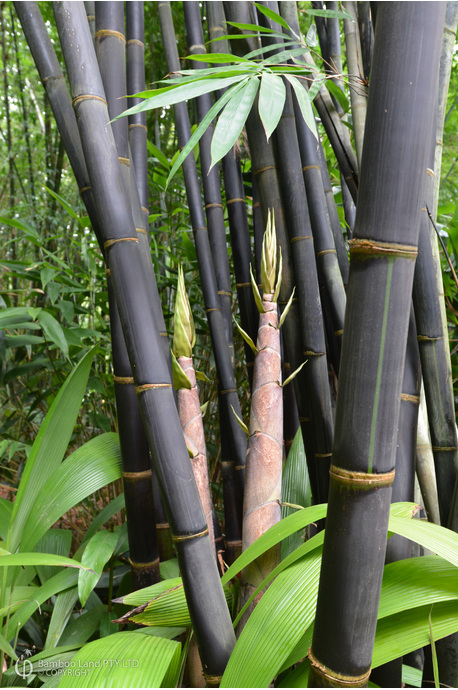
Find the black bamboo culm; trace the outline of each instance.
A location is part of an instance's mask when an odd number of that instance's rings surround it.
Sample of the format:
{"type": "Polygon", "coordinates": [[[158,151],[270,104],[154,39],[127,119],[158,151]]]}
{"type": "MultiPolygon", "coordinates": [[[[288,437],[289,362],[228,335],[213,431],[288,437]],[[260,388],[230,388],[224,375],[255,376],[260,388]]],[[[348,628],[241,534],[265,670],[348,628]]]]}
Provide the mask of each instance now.
{"type": "MultiPolygon", "coordinates": [[[[134,589],[151,584],[158,579],[157,547],[154,533],[143,529],[144,522],[154,519],[151,479],[151,465],[138,404],[135,398],[135,391],[122,384],[131,376],[131,372],[109,275],[107,275],[116,400],[118,412],[118,423],[122,455],[123,470],[127,478],[124,483],[128,521],[130,557],[132,564],[132,582],[134,589]],[[149,471],[149,479],[145,478],[149,471]]],[[[35,2],[22,2],[15,5],[18,15],[52,107],[57,124],[95,233],[103,254],[104,248],[77,125],[66,83],[38,7],[35,2]]]]}
{"type": "Polygon", "coordinates": [[[88,23],[90,28],[91,33],[93,40],[95,37],[95,4],[94,0],[85,0],[84,2],[86,13],[88,23]]]}
{"type": "Polygon", "coordinates": [[[53,7],[72,93],[82,143],[95,199],[117,303],[148,439],[168,514],[191,618],[205,671],[211,683],[217,683],[224,669],[235,642],[231,621],[215,562],[204,516],[177,413],[166,360],[160,343],[148,281],[145,274],[137,269],[141,259],[127,191],[124,186],[115,143],[110,129],[106,127],[109,117],[91,38],[83,8],[79,2],[54,2],[53,7]]]}
{"type": "MultiPolygon", "coordinates": [[[[231,280],[227,248],[219,169],[217,165],[211,168],[211,144],[213,136],[213,126],[209,126],[200,139],[199,146],[201,161],[201,174],[209,239],[214,264],[222,315],[224,324],[225,333],[232,361],[234,357],[232,313],[231,307],[232,303],[231,280]]],[[[192,0],[184,3],[183,7],[189,54],[201,54],[206,52],[199,3],[192,0]]],[[[212,107],[212,99],[211,94],[205,94],[195,99],[198,125],[212,107]]],[[[196,69],[202,69],[208,67],[206,63],[191,61],[191,68],[196,69]]]]}
{"type": "Polygon", "coordinates": [[[453,493],[458,471],[458,439],[456,427],[450,356],[447,343],[444,339],[444,333],[434,268],[431,241],[431,223],[428,212],[433,200],[434,174],[432,169],[434,157],[435,131],[434,125],[434,135],[429,138],[430,143],[425,198],[426,204],[423,208],[420,231],[418,260],[416,261],[413,295],[419,345],[434,460],[435,464],[441,522],[446,527],[453,519],[452,511],[453,493]]]}
{"type": "MultiPolygon", "coordinates": [[[[244,189],[240,163],[235,155],[235,151],[231,150],[223,159],[222,164],[226,203],[230,232],[233,262],[241,324],[243,328],[255,342],[256,339],[259,315],[255,304],[251,287],[250,276],[251,254],[249,230],[244,189]]],[[[222,1],[207,2],[208,37],[212,39],[226,35],[225,15],[222,1]]],[[[254,359],[254,355],[250,347],[244,342],[248,374],[251,387],[254,359]]],[[[227,41],[219,40],[210,43],[210,52],[230,53],[227,41]]]]}
{"type": "Polygon", "coordinates": [[[366,80],[369,80],[371,70],[371,66],[373,42],[373,31],[370,10],[370,2],[367,0],[359,0],[357,4],[358,20],[361,46],[362,64],[362,72],[361,77],[366,80]]]}
{"type": "Polygon", "coordinates": [[[435,111],[433,94],[437,80],[445,5],[431,2],[379,2],[377,26],[354,238],[351,245],[351,267],[338,395],[328,511],[313,641],[309,656],[311,664],[309,687],[368,685],[384,561],[391,490],[394,474],[397,433],[413,280],[427,159],[424,142],[429,140],[435,111]],[[422,80],[412,82],[412,72],[422,74],[422,80]]]}
{"type": "MultiPolygon", "coordinates": [[[[111,329],[114,369],[114,381],[122,462],[123,485],[125,494],[130,558],[133,589],[139,589],[159,580],[159,559],[156,535],[151,463],[149,450],[127,352],[117,310],[113,309],[111,329]]],[[[125,108],[126,84],[124,22],[123,3],[95,2],[95,45],[111,118],[117,117],[125,108]]],[[[126,119],[120,119],[112,123],[113,135],[117,145],[119,159],[126,183],[130,185],[129,151],[126,119]]],[[[107,272],[110,290],[112,290],[111,275],[107,272]]],[[[138,236],[143,228],[136,228],[138,236]]]]}
{"type": "MultiPolygon", "coordinates": [[[[126,4],[126,32],[127,94],[139,93],[145,90],[145,56],[144,33],[144,1],[132,0],[126,4]]],[[[148,188],[146,112],[140,112],[129,116],[128,122],[129,140],[138,189],[140,203],[144,217],[144,227],[148,230],[148,188]]],[[[129,108],[141,102],[140,98],[128,97],[128,104],[129,108]]]]}
{"type": "MultiPolygon", "coordinates": [[[[225,336],[217,284],[201,197],[201,193],[194,155],[189,155],[183,163],[184,177],[195,243],[200,276],[205,306],[213,348],[219,384],[223,406],[220,411],[226,415],[229,431],[229,441],[238,485],[242,494],[246,451],[246,435],[239,425],[233,413],[233,409],[240,418],[241,413],[229,348],[225,336]]],[[[168,70],[172,72],[181,70],[177,49],[170,2],[159,2],[158,9],[164,50],[168,70]]],[[[184,147],[191,135],[190,126],[186,103],[180,103],[174,106],[176,127],[179,146],[184,147]]]]}

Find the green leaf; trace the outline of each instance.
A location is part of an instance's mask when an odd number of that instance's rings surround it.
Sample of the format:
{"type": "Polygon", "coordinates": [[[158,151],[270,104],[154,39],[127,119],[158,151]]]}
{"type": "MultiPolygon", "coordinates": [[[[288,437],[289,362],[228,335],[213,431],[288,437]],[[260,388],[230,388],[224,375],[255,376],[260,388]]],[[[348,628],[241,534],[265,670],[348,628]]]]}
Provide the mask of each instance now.
{"type": "Polygon", "coordinates": [[[260,293],[254,277],[251,264],[250,265],[250,277],[252,289],[255,301],[259,314],[265,313],[260,293]]]}
{"type": "Polygon", "coordinates": [[[232,405],[231,404],[231,408],[234,415],[237,421],[237,422],[242,429],[248,438],[249,434],[249,430],[247,426],[244,422],[237,414],[234,409],[232,405]]]}
{"type": "Polygon", "coordinates": [[[245,341],[251,349],[256,357],[257,353],[258,355],[258,350],[255,344],[251,338],[242,328],[238,323],[234,317],[234,322],[238,330],[242,336],[245,341]]]}
{"type": "Polygon", "coordinates": [[[216,54],[212,53],[207,53],[203,54],[199,54],[189,55],[184,59],[194,61],[206,62],[210,64],[227,63],[248,63],[250,66],[251,64],[250,60],[230,53],[220,53],[216,54]]]}
{"type": "Polygon", "coordinates": [[[309,360],[307,360],[301,364],[283,383],[283,387],[287,386],[297,375],[301,370],[307,362],[309,360]]]}
{"type": "Polygon", "coordinates": [[[315,119],[311,102],[307,92],[304,86],[295,76],[285,75],[285,78],[289,81],[293,88],[303,117],[307,125],[317,139],[318,139],[318,135],[316,127],[315,119]]]}
{"type": "MultiPolygon", "coordinates": [[[[306,458],[301,429],[299,428],[291,445],[282,475],[282,504],[286,502],[294,504],[299,504],[305,507],[310,505],[311,501],[311,491],[307,467],[306,458]]],[[[304,530],[295,533],[286,539],[282,541],[282,560],[304,542],[304,530]]],[[[282,506],[282,519],[292,513],[291,509],[282,506]]]]}
{"type": "Polygon", "coordinates": [[[39,240],[40,236],[36,229],[28,223],[24,221],[20,221],[16,219],[11,219],[6,217],[0,216],[0,223],[22,230],[25,234],[39,240]]]}
{"type": "Polygon", "coordinates": [[[14,329],[17,323],[26,322],[34,318],[30,315],[28,307],[12,307],[0,310],[0,329],[14,329]]]}
{"type": "Polygon", "coordinates": [[[266,135],[267,141],[269,140],[272,133],[277,126],[282,114],[286,96],[286,89],[282,78],[266,71],[262,73],[259,94],[259,100],[258,105],[259,113],[266,135]]]}
{"type": "Polygon", "coordinates": [[[278,326],[278,329],[280,329],[284,322],[288,314],[290,309],[293,302],[295,291],[295,287],[294,287],[290,297],[287,304],[284,309],[281,315],[278,326]]]}
{"type": "Polygon", "coordinates": [[[117,533],[104,530],[96,533],[87,544],[82,557],[82,564],[89,568],[94,572],[86,571],[81,571],[78,582],[78,593],[81,604],[84,606],[89,595],[96,585],[100,577],[104,567],[111,557],[116,546],[118,539],[117,533]]]}
{"type": "Polygon", "coordinates": [[[55,192],[45,185],[42,187],[55,199],[56,199],[72,218],[78,222],[81,226],[81,219],[78,214],[74,211],[73,207],[61,196],[55,192]]]}
{"type": "Polygon", "coordinates": [[[34,503],[31,513],[25,525],[21,548],[32,548],[41,537],[62,515],[79,502],[91,494],[121,477],[121,462],[118,436],[113,431],[95,437],[72,453],[55,471],[42,488],[34,503]]]}
{"type": "MultiPolygon", "coordinates": [[[[72,538],[72,534],[71,530],[59,529],[49,529],[35,546],[34,551],[42,553],[51,553],[67,557],[69,557],[70,553],[72,538]]],[[[37,567],[37,573],[42,584],[58,573],[56,569],[48,566],[37,567]]]]}
{"type": "Polygon", "coordinates": [[[38,316],[38,320],[42,328],[48,339],[52,341],[63,352],[66,357],[68,357],[68,344],[61,326],[58,322],[49,312],[42,310],[38,316]]]}
{"type": "Polygon", "coordinates": [[[391,515],[389,522],[389,531],[398,534],[418,543],[440,556],[454,565],[458,567],[458,534],[441,526],[421,520],[414,519],[408,520],[391,515]]]}
{"type": "Polygon", "coordinates": [[[291,31],[290,27],[284,19],[278,14],[272,10],[268,7],[264,6],[259,3],[255,2],[254,4],[259,12],[274,22],[280,25],[289,31],[291,31]]]}
{"type": "Polygon", "coordinates": [[[191,382],[186,374],[183,370],[176,357],[173,350],[171,348],[172,367],[173,385],[175,390],[187,389],[191,390],[192,386],[191,382]]]}
{"type": "Polygon", "coordinates": [[[238,75],[233,77],[221,78],[200,79],[189,83],[173,85],[164,89],[156,90],[160,93],[154,93],[154,95],[141,103],[134,106],[128,109],[121,115],[114,119],[144,111],[168,106],[191,99],[216,90],[222,90],[232,85],[245,78],[245,75],[238,75]]]}
{"type": "Polygon", "coordinates": [[[212,380],[208,378],[208,376],[204,373],[206,372],[199,371],[195,371],[196,379],[200,381],[208,383],[212,383],[212,380]]]}
{"type": "Polygon", "coordinates": [[[230,150],[237,140],[248,116],[257,93],[259,85],[259,81],[257,77],[253,75],[235,94],[227,104],[220,116],[216,126],[212,141],[211,150],[211,168],[230,150]]]}
{"type": "MultiPolygon", "coordinates": [[[[90,526],[87,530],[83,539],[82,544],[83,546],[108,520],[125,507],[125,503],[124,494],[120,494],[104,507],[93,520],[90,526]]],[[[80,548],[75,554],[76,559],[80,557],[80,548]]]]}
{"type": "Polygon", "coordinates": [[[148,152],[153,156],[168,170],[170,169],[170,162],[160,149],[153,144],[153,143],[148,140],[147,145],[148,152]]]}
{"type": "MultiPolygon", "coordinates": [[[[83,644],[95,633],[99,626],[102,614],[106,609],[106,605],[99,605],[72,619],[68,624],[62,634],[59,641],[61,645],[68,645],[83,644]]],[[[77,597],[77,588],[74,589],[77,597]]]]}
{"type": "Polygon", "coordinates": [[[336,99],[339,103],[344,111],[344,112],[348,112],[350,109],[350,104],[343,90],[339,88],[337,84],[330,79],[325,79],[324,83],[326,87],[329,91],[336,99]]]}
{"type": "Polygon", "coordinates": [[[14,551],[18,548],[22,535],[24,527],[37,497],[46,481],[52,476],[61,462],[70,440],[86,387],[93,358],[99,346],[95,346],[85,355],[67,379],[56,396],[41,426],[31,450],[23,473],[12,512],[9,545],[10,550],[14,551]]]}
{"type": "Polygon", "coordinates": [[[180,643],[162,638],[145,635],[139,635],[134,632],[119,632],[104,638],[88,643],[81,648],[71,660],[74,665],[65,670],[58,687],[92,687],[96,688],[103,687],[161,687],[165,679],[172,681],[168,676],[169,667],[176,665],[180,655],[180,643]],[[82,672],[78,674],[71,672],[77,669],[82,672]]]}
{"type": "Polygon", "coordinates": [[[78,600],[78,588],[74,587],[58,594],[55,599],[49,624],[45,645],[45,649],[51,649],[57,646],[59,641],[78,600]]]}
{"type": "Polygon", "coordinates": [[[340,11],[334,10],[308,9],[304,11],[311,16],[326,17],[340,19],[347,19],[353,21],[352,17],[349,13],[344,10],[340,11]]]}
{"type": "Polygon", "coordinates": [[[18,658],[16,653],[4,636],[0,634],[0,650],[9,655],[12,659],[16,660],[18,658]]]}
{"type": "Polygon", "coordinates": [[[241,83],[237,83],[226,91],[210,109],[199,124],[182,150],[176,159],[173,164],[166,182],[166,189],[175,173],[208,128],[213,119],[217,116],[224,106],[235,94],[242,86],[247,79],[243,79],[241,83]]]}
{"type": "Polygon", "coordinates": [[[0,555],[0,567],[19,566],[29,566],[33,565],[70,567],[75,568],[82,568],[87,569],[78,562],[73,559],[68,558],[54,554],[50,554],[31,552],[19,552],[19,553],[0,555]]]}

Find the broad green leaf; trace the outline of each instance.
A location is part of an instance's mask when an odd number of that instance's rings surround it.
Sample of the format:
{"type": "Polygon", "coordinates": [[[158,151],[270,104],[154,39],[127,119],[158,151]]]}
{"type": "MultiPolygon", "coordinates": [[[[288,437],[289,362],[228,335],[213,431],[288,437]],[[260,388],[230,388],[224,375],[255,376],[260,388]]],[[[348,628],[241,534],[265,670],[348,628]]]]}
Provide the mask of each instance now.
{"type": "Polygon", "coordinates": [[[0,309],[0,329],[6,329],[4,328],[12,329],[16,327],[15,324],[30,321],[33,317],[31,316],[27,307],[10,307],[12,308],[0,309]]]}
{"type": "MultiPolygon", "coordinates": [[[[284,63],[293,58],[297,58],[301,57],[304,53],[304,48],[293,48],[288,50],[283,50],[263,60],[260,64],[263,66],[284,63]]],[[[295,62],[306,69],[310,70],[310,66],[295,59],[295,62]]]]}
{"type": "Polygon", "coordinates": [[[420,544],[440,556],[454,565],[458,567],[458,534],[441,526],[421,520],[408,520],[392,515],[391,514],[388,528],[390,532],[396,533],[420,544]]]}
{"type": "MultiPolygon", "coordinates": [[[[48,599],[62,591],[76,585],[78,577],[77,571],[74,567],[63,570],[53,577],[46,583],[40,587],[36,588],[34,597],[22,605],[9,620],[3,631],[6,638],[9,639],[16,635],[17,633],[39,607],[48,599]]],[[[72,561],[73,565],[81,568],[82,566],[75,561],[72,561]]],[[[20,556],[24,554],[14,554],[14,556],[20,556]]],[[[37,556],[42,554],[31,554],[37,556]]]]}
{"type": "MultiPolygon", "coordinates": [[[[18,548],[22,535],[24,527],[37,497],[46,481],[52,476],[61,462],[70,440],[75,424],[85,390],[92,362],[98,348],[97,345],[85,355],[66,380],[56,396],[41,426],[31,450],[22,476],[12,512],[9,540],[9,550],[14,551],[18,548]]],[[[32,526],[35,530],[36,523],[32,526]]]]}
{"type": "Polygon", "coordinates": [[[121,477],[121,465],[119,443],[117,434],[109,432],[95,437],[72,453],[54,472],[42,489],[36,499],[31,513],[25,525],[21,548],[32,548],[45,532],[67,511],[86,497],[103,487],[121,477]]]}
{"type": "Polygon", "coordinates": [[[11,614],[15,611],[26,601],[34,597],[37,587],[34,585],[18,585],[17,581],[13,583],[13,587],[6,587],[3,598],[5,605],[0,610],[0,618],[11,614]]]}
{"type": "Polygon", "coordinates": [[[331,79],[325,79],[324,83],[326,87],[329,91],[336,99],[339,103],[344,111],[344,112],[348,112],[350,109],[350,104],[344,92],[340,89],[338,85],[334,83],[331,79]]]}
{"type": "Polygon", "coordinates": [[[13,503],[5,498],[0,498],[0,539],[6,541],[8,529],[13,508],[13,503]]]}
{"type": "Polygon", "coordinates": [[[313,552],[281,573],[266,591],[251,614],[236,644],[223,676],[221,687],[268,687],[291,650],[314,619],[321,561],[321,549],[313,552]]]}
{"type": "Polygon", "coordinates": [[[229,53],[228,54],[222,53],[215,54],[213,53],[206,53],[204,54],[199,54],[189,55],[184,59],[196,61],[205,62],[210,64],[227,63],[246,63],[251,64],[249,60],[244,57],[240,57],[236,55],[229,53]]]}
{"type": "Polygon", "coordinates": [[[0,634],[0,650],[9,655],[12,659],[16,660],[18,658],[16,653],[4,636],[0,634]]]}
{"type": "Polygon", "coordinates": [[[17,347],[40,344],[44,342],[43,338],[39,336],[29,335],[6,335],[4,339],[5,341],[5,345],[10,348],[17,347]]]}
{"type": "MultiPolygon", "coordinates": [[[[82,542],[83,546],[108,520],[125,507],[125,503],[124,494],[120,494],[104,507],[97,515],[92,522],[85,535],[82,542]]],[[[75,554],[75,557],[79,557],[81,546],[75,554]]]]}
{"type": "Polygon", "coordinates": [[[403,664],[402,667],[402,683],[408,686],[415,687],[422,687],[422,670],[403,664]]]}
{"type": "Polygon", "coordinates": [[[173,385],[175,390],[186,389],[190,390],[192,387],[191,381],[183,370],[176,357],[173,350],[171,348],[172,369],[173,385]]]}
{"type": "Polygon", "coordinates": [[[40,565],[47,566],[57,566],[87,569],[78,562],[72,559],[54,554],[50,554],[30,552],[18,552],[20,553],[8,554],[0,554],[0,567],[40,565]]]}
{"type": "Polygon", "coordinates": [[[167,170],[170,169],[170,162],[160,149],[154,145],[151,141],[147,140],[147,145],[148,153],[156,158],[167,170]]]}
{"type": "Polygon", "coordinates": [[[40,236],[36,229],[28,223],[23,221],[20,221],[16,219],[11,219],[6,217],[0,216],[0,223],[22,230],[25,234],[31,236],[36,239],[40,239],[40,236]]]}
{"type": "Polygon", "coordinates": [[[80,602],[84,606],[90,593],[96,585],[99,579],[105,565],[111,557],[116,546],[118,539],[117,533],[106,530],[98,531],[89,541],[84,551],[81,562],[92,571],[81,571],[78,583],[78,591],[80,602]]]}
{"type": "Polygon", "coordinates": [[[189,83],[174,85],[162,90],[160,94],[155,94],[141,103],[130,108],[117,118],[136,113],[158,108],[162,108],[168,106],[191,99],[216,90],[222,90],[245,78],[245,75],[238,75],[233,77],[202,79],[189,83]]]}
{"type": "Polygon", "coordinates": [[[260,117],[266,134],[267,142],[271,135],[276,128],[281,117],[286,97],[286,89],[282,77],[273,74],[268,72],[263,72],[260,85],[258,107],[260,117]]]}
{"type": "Polygon", "coordinates": [[[304,86],[295,76],[285,75],[285,78],[289,81],[293,88],[303,117],[307,125],[317,139],[318,137],[314,115],[311,102],[307,92],[304,86]]]}
{"type": "Polygon", "coordinates": [[[55,648],[59,641],[71,615],[75,607],[78,597],[78,590],[76,586],[63,592],[61,592],[56,596],[53,607],[45,643],[45,649],[55,648]]]}
{"type": "MultiPolygon", "coordinates": [[[[288,454],[282,476],[282,501],[286,502],[299,504],[305,507],[309,506],[311,502],[311,492],[306,461],[305,451],[300,427],[296,434],[288,454]]],[[[304,530],[295,533],[283,540],[281,548],[282,560],[304,542],[304,530]]],[[[293,512],[290,508],[286,508],[282,506],[281,511],[282,519],[293,512]]]]}
{"type": "MultiPolygon", "coordinates": [[[[34,551],[42,553],[49,553],[69,557],[71,548],[72,534],[71,530],[59,529],[49,529],[35,546],[34,551]]],[[[56,569],[48,566],[38,566],[37,571],[38,575],[42,584],[48,580],[58,572],[56,569]]]]}
{"type": "Polygon", "coordinates": [[[157,688],[162,686],[171,665],[176,665],[180,655],[180,643],[162,638],[145,635],[139,635],[132,632],[120,632],[104,638],[87,643],[77,652],[72,661],[75,666],[67,668],[60,681],[59,687],[87,687],[91,688],[108,687],[144,687],[157,688]],[[76,669],[80,670],[81,674],[71,673],[76,669]]]}
{"type": "Polygon", "coordinates": [[[327,18],[347,19],[353,22],[353,18],[349,13],[344,10],[338,11],[339,10],[316,9],[308,9],[304,11],[311,16],[315,16],[327,18]]]}
{"type": "Polygon", "coordinates": [[[284,19],[278,14],[274,11],[268,7],[262,5],[262,4],[255,2],[255,5],[258,11],[274,22],[280,25],[289,31],[291,31],[290,27],[284,19]]]}
{"type": "Polygon", "coordinates": [[[171,628],[161,627],[156,627],[153,626],[149,627],[144,627],[136,629],[134,632],[138,633],[143,634],[153,635],[159,637],[163,637],[167,639],[174,639],[183,633],[186,632],[186,628],[182,627],[171,628]]]}
{"type": "MultiPolygon", "coordinates": [[[[83,644],[95,633],[99,626],[102,615],[106,609],[106,605],[99,605],[73,618],[66,626],[59,640],[60,645],[70,645],[83,644]]],[[[77,589],[76,587],[68,592],[74,592],[77,597],[77,589]]]]}
{"type": "Polygon", "coordinates": [[[52,341],[56,346],[60,348],[66,357],[68,357],[68,344],[63,331],[59,323],[49,312],[42,310],[38,316],[38,320],[42,328],[48,339],[52,341]]]}
{"type": "Polygon", "coordinates": [[[224,106],[235,94],[242,87],[246,80],[245,79],[229,88],[210,109],[199,124],[184,147],[177,157],[173,164],[166,182],[166,189],[170,181],[187,156],[198,142],[204,133],[208,128],[213,119],[217,116],[224,106]]]}
{"type": "Polygon", "coordinates": [[[216,126],[211,145],[211,167],[213,167],[232,147],[236,142],[240,134],[251,109],[259,87],[259,81],[257,77],[253,75],[244,85],[231,99],[227,104],[220,116],[216,126]]]}

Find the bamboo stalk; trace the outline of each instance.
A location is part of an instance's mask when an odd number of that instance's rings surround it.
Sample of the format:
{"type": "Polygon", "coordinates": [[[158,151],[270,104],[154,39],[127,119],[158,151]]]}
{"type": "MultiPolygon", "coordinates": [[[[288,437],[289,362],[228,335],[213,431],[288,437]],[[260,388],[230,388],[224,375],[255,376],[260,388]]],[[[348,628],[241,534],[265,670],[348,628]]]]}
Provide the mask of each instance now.
{"type": "Polygon", "coordinates": [[[371,11],[370,7],[371,3],[367,0],[359,0],[357,3],[358,21],[360,37],[362,62],[363,71],[362,75],[368,82],[371,71],[371,67],[373,43],[373,38],[374,40],[371,18],[371,11]]]}
{"type": "Polygon", "coordinates": [[[435,3],[382,3],[378,5],[377,36],[374,53],[355,232],[351,247],[351,267],[336,416],[336,425],[328,511],[313,641],[309,656],[311,663],[309,687],[365,686],[369,677],[383,567],[396,443],[412,286],[427,160],[424,142],[429,140],[434,114],[431,98],[437,78],[444,7],[435,3]],[[412,83],[412,70],[422,74],[422,80],[412,83]]]}
{"type": "Polygon", "coordinates": [[[440,515],[434,461],[429,430],[425,397],[423,385],[420,392],[420,404],[417,435],[416,460],[416,473],[418,480],[425,510],[428,520],[436,524],[440,524],[440,515]]]}
{"type": "Polygon", "coordinates": [[[166,361],[160,344],[148,282],[144,273],[134,269],[140,263],[140,254],[126,189],[123,183],[115,144],[110,130],[105,127],[109,118],[103,88],[96,64],[92,41],[82,6],[76,2],[56,2],[53,6],[73,96],[73,103],[95,198],[99,206],[99,215],[119,312],[150,447],[170,521],[189,609],[205,672],[210,683],[218,682],[235,642],[230,618],[212,551],[205,520],[176,409],[166,361]],[[77,40],[79,51],[73,49],[77,40]]]}
{"type": "Polygon", "coordinates": [[[359,166],[361,162],[367,103],[367,98],[365,86],[362,80],[363,69],[356,4],[353,0],[347,0],[344,4],[345,9],[352,17],[352,21],[348,19],[344,19],[345,38],[348,73],[350,88],[350,94],[355,147],[359,166]]]}

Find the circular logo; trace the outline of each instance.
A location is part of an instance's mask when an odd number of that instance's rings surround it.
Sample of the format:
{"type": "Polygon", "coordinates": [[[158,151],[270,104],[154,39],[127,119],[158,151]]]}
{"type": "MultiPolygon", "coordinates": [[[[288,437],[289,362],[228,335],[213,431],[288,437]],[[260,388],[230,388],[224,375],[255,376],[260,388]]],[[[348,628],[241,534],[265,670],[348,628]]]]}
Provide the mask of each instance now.
{"type": "Polygon", "coordinates": [[[33,663],[27,658],[22,661],[19,658],[15,663],[15,671],[17,675],[24,679],[28,678],[33,672],[33,663]],[[19,663],[23,663],[20,669],[18,666],[19,663]]]}

